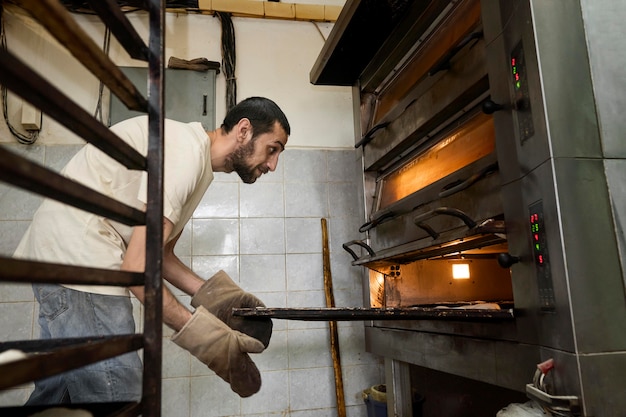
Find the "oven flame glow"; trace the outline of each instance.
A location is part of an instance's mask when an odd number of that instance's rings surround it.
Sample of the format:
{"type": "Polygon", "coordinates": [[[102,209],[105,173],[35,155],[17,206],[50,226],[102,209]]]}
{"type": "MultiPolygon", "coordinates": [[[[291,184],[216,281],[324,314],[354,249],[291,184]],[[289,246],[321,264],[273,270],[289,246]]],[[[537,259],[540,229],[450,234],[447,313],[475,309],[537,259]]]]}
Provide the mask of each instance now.
{"type": "Polygon", "coordinates": [[[465,263],[455,263],[453,264],[452,265],[452,275],[454,279],[469,279],[470,277],[470,273],[469,264],[465,263]]]}
{"type": "Polygon", "coordinates": [[[495,148],[495,130],[493,117],[480,113],[450,134],[428,150],[412,159],[405,165],[385,178],[382,184],[382,188],[379,203],[379,209],[383,209],[400,200],[430,185],[494,152],[495,148]]]}

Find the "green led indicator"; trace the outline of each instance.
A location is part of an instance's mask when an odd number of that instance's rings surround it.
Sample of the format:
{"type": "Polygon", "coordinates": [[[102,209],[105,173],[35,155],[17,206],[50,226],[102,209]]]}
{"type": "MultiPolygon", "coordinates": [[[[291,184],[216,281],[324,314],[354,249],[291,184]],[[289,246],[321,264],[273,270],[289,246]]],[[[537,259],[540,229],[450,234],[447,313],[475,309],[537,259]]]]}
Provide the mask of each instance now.
{"type": "Polygon", "coordinates": [[[521,82],[519,81],[517,81],[516,84],[515,83],[517,89],[519,89],[521,86],[521,82]]]}
{"type": "Polygon", "coordinates": [[[534,245],[536,246],[535,247],[538,252],[540,249],[540,244],[538,243],[534,245]]]}

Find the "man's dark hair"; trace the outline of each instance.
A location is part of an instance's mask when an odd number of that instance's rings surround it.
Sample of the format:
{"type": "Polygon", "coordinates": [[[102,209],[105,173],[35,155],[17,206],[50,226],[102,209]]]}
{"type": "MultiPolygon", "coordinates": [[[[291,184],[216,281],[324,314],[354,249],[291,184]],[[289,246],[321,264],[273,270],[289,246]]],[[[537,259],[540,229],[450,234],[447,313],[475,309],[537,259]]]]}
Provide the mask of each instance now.
{"type": "Polygon", "coordinates": [[[290,127],[285,115],[276,103],[269,99],[262,97],[250,97],[236,104],[227,114],[221,126],[225,133],[230,132],[235,125],[243,118],[249,119],[251,123],[254,137],[272,131],[276,122],[278,122],[288,136],[290,133],[290,127]]]}

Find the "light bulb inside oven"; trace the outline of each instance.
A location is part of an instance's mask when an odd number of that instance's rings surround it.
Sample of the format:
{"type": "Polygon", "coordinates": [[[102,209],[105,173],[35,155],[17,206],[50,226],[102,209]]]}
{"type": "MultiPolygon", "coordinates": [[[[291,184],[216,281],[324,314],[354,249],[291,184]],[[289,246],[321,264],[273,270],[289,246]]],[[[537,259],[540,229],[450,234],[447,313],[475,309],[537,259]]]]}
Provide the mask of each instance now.
{"type": "Polygon", "coordinates": [[[452,264],[452,275],[454,279],[469,279],[470,275],[469,264],[465,263],[456,263],[452,264]]]}

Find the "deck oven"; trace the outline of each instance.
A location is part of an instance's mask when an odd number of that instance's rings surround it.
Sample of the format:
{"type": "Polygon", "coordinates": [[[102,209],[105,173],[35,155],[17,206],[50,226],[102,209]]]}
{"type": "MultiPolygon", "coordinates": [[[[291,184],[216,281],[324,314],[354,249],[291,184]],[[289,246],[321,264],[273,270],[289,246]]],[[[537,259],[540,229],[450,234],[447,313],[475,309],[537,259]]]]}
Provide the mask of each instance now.
{"type": "Polygon", "coordinates": [[[623,226],[626,216],[626,144],[620,137],[626,122],[615,110],[624,104],[622,67],[626,64],[620,19],[626,15],[626,7],[616,0],[599,7],[591,2],[507,0],[417,1],[348,1],[310,74],[313,84],[351,85],[354,93],[356,147],[362,155],[365,217],[359,231],[363,238],[344,244],[354,266],[367,269],[364,305],[384,309],[423,309],[437,314],[418,320],[376,320],[366,323],[367,351],[386,357],[388,386],[396,415],[407,415],[411,406],[410,369],[414,366],[435,370],[523,393],[556,415],[617,416],[626,408],[626,298],[623,260],[625,245],[623,226]]]}

